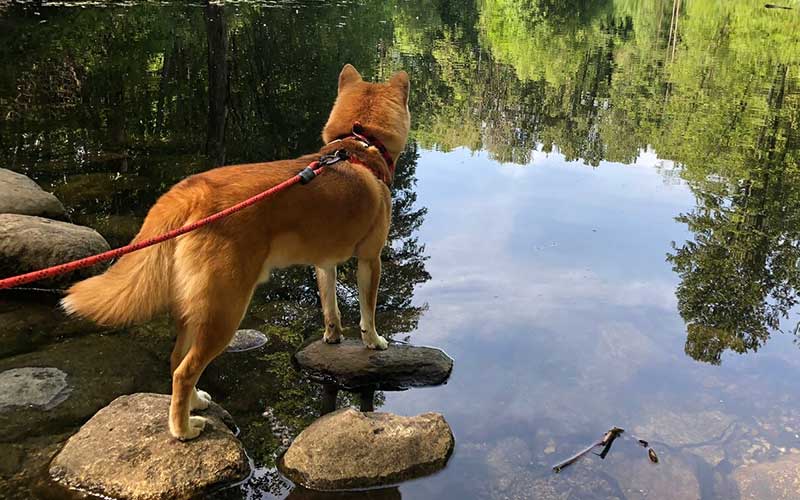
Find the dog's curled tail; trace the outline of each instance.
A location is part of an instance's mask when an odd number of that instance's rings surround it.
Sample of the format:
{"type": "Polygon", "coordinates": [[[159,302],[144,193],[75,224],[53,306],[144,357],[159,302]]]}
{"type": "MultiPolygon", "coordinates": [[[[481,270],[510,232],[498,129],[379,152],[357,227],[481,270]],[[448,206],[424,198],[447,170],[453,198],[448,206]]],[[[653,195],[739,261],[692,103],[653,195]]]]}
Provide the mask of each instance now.
{"type": "MultiPolygon", "coordinates": [[[[166,309],[170,302],[172,291],[172,272],[175,244],[175,240],[169,240],[123,256],[104,273],[74,284],[61,301],[61,306],[67,314],[83,317],[105,326],[122,326],[146,320],[166,309]]],[[[185,210],[176,209],[176,204],[166,200],[168,193],[152,207],[133,242],[150,238],[181,226],[187,219],[185,210]]]]}

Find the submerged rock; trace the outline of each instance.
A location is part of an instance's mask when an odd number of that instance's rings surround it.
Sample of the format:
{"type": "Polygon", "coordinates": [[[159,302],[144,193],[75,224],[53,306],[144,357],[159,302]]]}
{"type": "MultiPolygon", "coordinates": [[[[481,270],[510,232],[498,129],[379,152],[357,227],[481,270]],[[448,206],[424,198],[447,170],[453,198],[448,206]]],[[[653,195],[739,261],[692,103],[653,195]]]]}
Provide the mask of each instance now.
{"type": "Polygon", "coordinates": [[[363,488],[390,484],[430,474],[441,469],[446,465],[454,446],[454,438],[449,426],[440,414],[427,413],[412,417],[399,416],[387,413],[364,413],[348,408],[331,413],[322,417],[300,433],[280,460],[279,467],[282,472],[295,482],[308,488],[325,490],[363,488]]]}
{"type": "Polygon", "coordinates": [[[66,215],[64,207],[56,197],[40,188],[35,182],[26,176],[9,170],[0,168],[0,213],[5,213],[29,215],[60,219],[64,219],[66,215]]]}
{"type": "Polygon", "coordinates": [[[33,302],[33,297],[26,301],[12,300],[4,300],[4,295],[16,295],[22,292],[6,290],[0,293],[0,358],[31,351],[41,345],[54,342],[63,338],[77,336],[97,331],[103,329],[92,322],[75,317],[66,316],[58,307],[56,296],[36,297],[37,303],[33,302]]]}
{"type": "Polygon", "coordinates": [[[412,387],[434,386],[445,383],[449,377],[453,366],[453,360],[439,349],[392,343],[387,350],[381,351],[367,349],[360,339],[344,338],[340,344],[327,344],[320,339],[312,342],[301,349],[293,356],[293,362],[313,379],[319,382],[333,384],[342,389],[355,390],[370,388],[377,390],[402,390],[412,387]]]}
{"type": "Polygon", "coordinates": [[[169,434],[167,419],[170,399],[168,395],[141,393],[120,397],[94,415],[67,443],[51,464],[50,473],[53,478],[66,485],[106,497],[147,500],[192,498],[229,483],[242,480],[248,476],[250,467],[247,455],[228,423],[230,416],[214,402],[202,415],[209,420],[199,438],[186,442],[178,441],[169,434]]]}
{"type": "MultiPolygon", "coordinates": [[[[108,250],[109,246],[105,239],[93,229],[34,216],[7,214],[0,214],[0,232],[3,236],[0,240],[0,276],[5,277],[33,271],[81,258],[108,250]]],[[[103,269],[103,265],[96,265],[89,268],[79,270],[69,274],[36,282],[38,286],[51,286],[63,284],[73,280],[89,277],[103,269]]]]}
{"type": "Polygon", "coordinates": [[[241,329],[236,331],[234,336],[226,350],[228,352],[241,352],[260,348],[267,344],[268,338],[264,333],[254,329],[241,329]]]}
{"type": "Polygon", "coordinates": [[[800,497],[800,454],[790,454],[783,456],[772,462],[762,463],[742,466],[735,470],[732,475],[738,487],[741,500],[753,500],[768,499],[783,500],[796,499],[800,497]]]}
{"type": "Polygon", "coordinates": [[[49,345],[38,351],[0,359],[0,372],[31,367],[53,367],[66,374],[69,396],[58,405],[48,410],[41,406],[10,406],[0,413],[0,442],[18,442],[27,437],[61,433],[80,425],[99,410],[121,395],[137,391],[168,391],[170,386],[168,364],[160,361],[129,335],[91,335],[49,345]]]}
{"type": "Polygon", "coordinates": [[[25,367],[7,370],[0,373],[0,412],[16,406],[41,408],[47,410],[56,406],[67,398],[70,392],[67,383],[67,374],[60,370],[52,367],[25,367]]]}
{"type": "Polygon", "coordinates": [[[642,424],[636,426],[633,431],[637,434],[655,442],[662,442],[677,448],[687,446],[697,447],[701,445],[719,444],[730,431],[734,422],[734,417],[715,410],[691,412],[657,411],[653,410],[642,424]]]}

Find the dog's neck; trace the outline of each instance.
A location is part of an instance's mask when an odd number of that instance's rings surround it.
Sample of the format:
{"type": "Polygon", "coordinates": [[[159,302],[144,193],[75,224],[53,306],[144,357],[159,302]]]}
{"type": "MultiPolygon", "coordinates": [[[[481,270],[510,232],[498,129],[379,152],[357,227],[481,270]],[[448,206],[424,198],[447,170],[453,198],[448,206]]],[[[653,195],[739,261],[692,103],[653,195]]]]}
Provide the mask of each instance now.
{"type": "Polygon", "coordinates": [[[330,141],[320,152],[324,154],[333,152],[339,149],[344,150],[348,153],[350,162],[361,165],[371,170],[374,175],[390,187],[394,178],[395,168],[395,162],[400,153],[393,154],[379,138],[365,130],[361,123],[357,121],[353,125],[351,132],[343,134],[330,141]]]}
{"type": "Polygon", "coordinates": [[[359,165],[368,169],[375,175],[375,177],[391,188],[394,177],[394,168],[391,168],[378,150],[373,146],[368,146],[358,140],[350,138],[346,138],[336,142],[330,143],[324,147],[319,151],[320,155],[325,155],[334,153],[338,150],[344,150],[348,157],[347,161],[353,164],[359,165]]]}

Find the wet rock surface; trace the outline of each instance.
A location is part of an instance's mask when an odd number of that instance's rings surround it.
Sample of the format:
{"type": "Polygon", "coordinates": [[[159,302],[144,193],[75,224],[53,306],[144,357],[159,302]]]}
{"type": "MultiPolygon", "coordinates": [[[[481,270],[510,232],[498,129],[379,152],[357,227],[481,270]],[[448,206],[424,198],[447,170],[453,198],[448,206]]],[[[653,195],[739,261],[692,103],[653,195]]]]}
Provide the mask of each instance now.
{"type": "Polygon", "coordinates": [[[28,215],[59,219],[64,219],[66,215],[64,206],[54,195],[45,191],[31,179],[24,175],[5,169],[0,168],[0,213],[4,213],[28,215]]]}
{"type": "Polygon", "coordinates": [[[74,435],[70,438],[51,464],[50,475],[63,484],[101,495],[119,498],[148,500],[193,498],[216,488],[244,479],[250,473],[249,461],[241,444],[234,435],[230,417],[222,408],[213,403],[208,410],[197,413],[209,419],[205,429],[197,439],[186,442],[177,441],[168,432],[169,395],[141,393],[120,397],[98,412],[74,435]],[[98,450],[102,450],[102,459],[98,459],[98,450]]]}
{"type": "Polygon", "coordinates": [[[268,341],[267,335],[255,329],[241,329],[236,331],[234,336],[226,350],[228,352],[242,352],[260,348],[264,346],[268,341]]]}
{"type": "Polygon", "coordinates": [[[16,368],[0,372],[0,413],[16,406],[32,408],[50,409],[56,406],[67,398],[70,391],[67,384],[67,374],[60,370],[52,367],[26,367],[22,368],[16,368]]]}
{"type": "Polygon", "coordinates": [[[0,360],[0,373],[15,369],[42,367],[54,368],[66,374],[67,390],[71,390],[69,397],[56,406],[49,409],[37,406],[11,406],[0,413],[1,442],[13,443],[29,437],[63,432],[83,423],[97,411],[119,396],[140,390],[168,392],[170,386],[168,364],[159,362],[150,352],[143,350],[129,335],[91,335],[50,345],[37,352],[18,355],[0,360]]]}
{"type": "MultiPolygon", "coordinates": [[[[7,214],[0,214],[0,234],[5,235],[0,240],[0,276],[6,277],[33,271],[99,253],[110,248],[105,239],[93,229],[34,216],[7,214]]],[[[45,287],[62,285],[70,281],[89,277],[105,268],[101,264],[60,276],[38,281],[37,286],[45,287]]]]}
{"type": "Polygon", "coordinates": [[[454,445],[454,438],[449,426],[440,414],[427,413],[412,417],[399,416],[387,413],[364,413],[348,408],[325,415],[300,433],[280,460],[279,469],[295,482],[308,488],[324,490],[349,489],[386,485],[432,473],[446,466],[454,445]]]}
{"type": "Polygon", "coordinates": [[[340,344],[328,344],[319,339],[305,345],[293,357],[293,362],[313,379],[319,382],[333,384],[342,389],[355,390],[363,388],[370,388],[378,390],[402,390],[413,387],[435,386],[445,383],[449,377],[453,366],[453,360],[442,351],[434,348],[413,346],[408,344],[392,343],[387,350],[381,351],[367,349],[360,339],[344,338],[340,344]]]}
{"type": "MultiPolygon", "coordinates": [[[[65,315],[57,305],[57,297],[38,298],[39,304],[29,301],[4,300],[0,292],[0,358],[31,351],[41,345],[54,342],[61,339],[99,331],[101,328],[94,323],[65,315]]],[[[6,295],[17,294],[8,290],[6,295]]]]}

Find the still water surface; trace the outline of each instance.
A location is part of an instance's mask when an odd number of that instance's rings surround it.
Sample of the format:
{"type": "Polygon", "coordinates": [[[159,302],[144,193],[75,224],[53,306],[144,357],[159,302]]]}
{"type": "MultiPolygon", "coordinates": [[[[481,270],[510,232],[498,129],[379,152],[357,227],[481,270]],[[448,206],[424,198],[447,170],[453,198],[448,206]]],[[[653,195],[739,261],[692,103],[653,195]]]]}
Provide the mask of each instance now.
{"type": "MultiPolygon", "coordinates": [[[[441,411],[452,425],[457,445],[448,468],[434,476],[347,498],[800,498],[800,404],[795,385],[800,375],[800,354],[794,338],[800,255],[800,15],[797,10],[767,9],[762,2],[477,0],[472,2],[417,2],[267,2],[204,6],[162,3],[37,5],[23,3],[0,5],[0,166],[23,172],[60,197],[74,222],[97,228],[114,246],[129,242],[151,203],[175,181],[216,164],[270,160],[316,151],[341,65],[350,61],[369,79],[381,79],[402,68],[411,74],[413,130],[395,185],[394,218],[379,306],[380,332],[445,349],[457,363],[447,386],[384,394],[381,409],[402,414],[441,411]],[[654,466],[632,440],[619,441],[605,460],[590,456],[556,476],[549,467],[589,444],[615,425],[651,442],[662,460],[654,466]]],[[[166,390],[171,331],[165,319],[119,332],[92,333],[69,327],[50,305],[6,300],[0,303],[0,330],[5,335],[0,369],[37,364],[64,367],[75,386],[69,401],[50,411],[0,415],[1,487],[11,497],[43,496],[52,489],[42,471],[61,443],[98,409],[122,393],[166,390]],[[25,330],[47,331],[33,340],[18,333],[25,330]]],[[[314,420],[320,390],[289,368],[288,356],[304,337],[322,331],[312,271],[291,268],[259,289],[243,325],[267,332],[271,341],[263,351],[223,355],[210,367],[200,384],[235,416],[257,471],[246,484],[218,495],[225,498],[327,498],[293,486],[273,470],[283,428],[294,434],[314,420]]],[[[341,269],[340,301],[347,323],[357,322],[353,267],[341,269]]]]}

